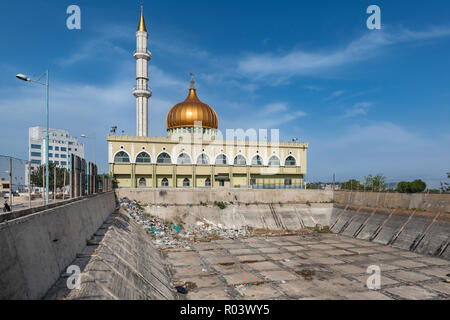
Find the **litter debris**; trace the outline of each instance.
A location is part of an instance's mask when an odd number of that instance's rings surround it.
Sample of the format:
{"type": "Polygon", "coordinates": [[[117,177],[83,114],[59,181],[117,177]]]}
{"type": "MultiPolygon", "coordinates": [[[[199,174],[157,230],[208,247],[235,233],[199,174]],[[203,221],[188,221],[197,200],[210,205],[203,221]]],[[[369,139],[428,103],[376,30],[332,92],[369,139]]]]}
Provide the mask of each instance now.
{"type": "Polygon", "coordinates": [[[189,291],[191,291],[197,288],[197,287],[196,283],[192,282],[187,282],[184,284],[184,288],[189,291]]]}
{"type": "Polygon", "coordinates": [[[315,271],[314,270],[304,269],[303,270],[297,271],[295,271],[297,274],[303,276],[305,280],[312,280],[314,275],[315,275],[315,271]]]}
{"type": "MultiPolygon", "coordinates": [[[[206,219],[200,219],[186,213],[173,222],[169,222],[146,213],[153,207],[149,204],[145,208],[136,201],[133,201],[126,197],[119,199],[120,209],[123,212],[128,214],[139,224],[145,229],[152,239],[152,241],[159,249],[180,248],[190,250],[190,245],[195,242],[200,241],[210,241],[214,239],[235,239],[250,236],[250,228],[238,228],[234,227],[229,229],[220,224],[216,224],[206,219]]],[[[161,208],[156,205],[152,208],[161,208]]],[[[162,205],[164,208],[168,205],[162,205]]]]}
{"type": "Polygon", "coordinates": [[[188,292],[185,288],[181,286],[178,286],[174,288],[176,289],[178,293],[185,294],[189,293],[188,292]]]}

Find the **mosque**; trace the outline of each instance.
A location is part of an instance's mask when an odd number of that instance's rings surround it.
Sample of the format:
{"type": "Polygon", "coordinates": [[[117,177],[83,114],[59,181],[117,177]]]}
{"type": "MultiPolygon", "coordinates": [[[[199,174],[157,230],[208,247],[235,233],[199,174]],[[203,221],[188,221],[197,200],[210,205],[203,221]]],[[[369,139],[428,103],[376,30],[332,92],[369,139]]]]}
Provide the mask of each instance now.
{"type": "Polygon", "coordinates": [[[151,54],[148,50],[148,35],[144,17],[142,7],[137,33],[137,47],[133,55],[136,60],[136,75],[137,85],[133,92],[136,99],[137,136],[107,135],[109,172],[116,180],[119,188],[127,187],[136,188],[258,188],[270,189],[305,188],[304,176],[306,172],[308,143],[282,142],[267,139],[252,139],[246,130],[243,136],[238,134],[230,139],[224,139],[219,129],[219,117],[213,108],[199,99],[193,75],[186,100],[172,107],[166,116],[167,137],[148,137],[148,100],[153,95],[149,88],[148,63],[151,59],[151,54]]]}

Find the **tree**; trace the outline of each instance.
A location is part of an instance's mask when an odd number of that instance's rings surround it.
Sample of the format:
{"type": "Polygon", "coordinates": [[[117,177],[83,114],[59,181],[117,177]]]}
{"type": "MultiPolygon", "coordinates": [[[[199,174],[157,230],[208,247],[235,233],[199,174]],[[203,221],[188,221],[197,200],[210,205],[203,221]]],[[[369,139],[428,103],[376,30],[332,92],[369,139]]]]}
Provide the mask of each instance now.
{"type": "MultiPolygon", "coordinates": [[[[49,188],[52,189],[54,185],[54,172],[56,167],[56,188],[62,188],[64,183],[64,174],[66,174],[66,186],[69,182],[69,180],[66,169],[57,167],[55,163],[49,163],[49,188]]],[[[43,172],[45,172],[45,165],[41,165],[35,170],[31,174],[31,184],[32,184],[38,187],[43,187],[43,172]]]]}
{"type": "Polygon", "coordinates": [[[411,182],[403,181],[398,183],[397,187],[397,191],[401,193],[419,193],[425,191],[426,187],[426,183],[419,179],[418,179],[411,182]]]}
{"type": "Polygon", "coordinates": [[[359,191],[364,189],[359,180],[352,179],[346,182],[342,183],[341,188],[343,190],[348,190],[359,191]]]}
{"type": "Polygon", "coordinates": [[[417,179],[410,183],[410,192],[413,193],[420,193],[424,191],[425,191],[426,187],[426,183],[423,181],[419,179],[417,179]]]}
{"type": "Polygon", "coordinates": [[[401,193],[409,193],[410,191],[410,182],[404,181],[402,181],[397,184],[397,191],[401,193]]]}
{"type": "Polygon", "coordinates": [[[379,192],[384,191],[386,190],[387,186],[386,181],[386,177],[381,174],[376,174],[378,175],[372,176],[370,173],[365,179],[364,188],[369,191],[379,192]]]}

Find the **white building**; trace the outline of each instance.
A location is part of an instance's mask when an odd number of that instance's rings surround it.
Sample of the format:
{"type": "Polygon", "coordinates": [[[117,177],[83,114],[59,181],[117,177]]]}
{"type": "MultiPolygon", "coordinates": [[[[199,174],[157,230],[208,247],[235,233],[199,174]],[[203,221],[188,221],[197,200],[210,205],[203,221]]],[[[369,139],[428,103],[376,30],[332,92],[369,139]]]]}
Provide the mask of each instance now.
{"type": "MultiPolygon", "coordinates": [[[[68,131],[63,129],[49,129],[49,162],[54,163],[58,166],[68,168],[69,166],[69,158],[72,153],[80,157],[84,158],[84,145],[78,142],[77,138],[70,136],[68,131]]],[[[41,165],[45,164],[45,159],[46,145],[45,141],[46,137],[46,127],[29,127],[29,158],[30,159],[32,171],[41,165]]]]}

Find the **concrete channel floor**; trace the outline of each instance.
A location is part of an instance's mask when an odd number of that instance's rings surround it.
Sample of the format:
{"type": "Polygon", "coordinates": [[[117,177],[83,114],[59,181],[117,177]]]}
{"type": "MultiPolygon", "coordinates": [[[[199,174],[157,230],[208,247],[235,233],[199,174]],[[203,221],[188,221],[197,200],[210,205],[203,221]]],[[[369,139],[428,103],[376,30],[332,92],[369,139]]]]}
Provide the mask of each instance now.
{"type": "Polygon", "coordinates": [[[340,300],[425,299],[446,300],[450,299],[450,286],[448,282],[450,270],[450,261],[422,255],[371,242],[333,234],[308,234],[270,237],[264,236],[232,240],[216,240],[196,243],[188,249],[169,249],[164,251],[173,277],[173,285],[184,285],[188,290],[188,294],[180,297],[190,300],[230,300],[313,299],[340,300]],[[381,290],[368,290],[366,283],[371,274],[367,273],[368,267],[376,265],[381,269],[381,290]]]}

